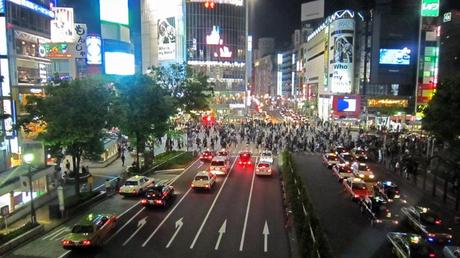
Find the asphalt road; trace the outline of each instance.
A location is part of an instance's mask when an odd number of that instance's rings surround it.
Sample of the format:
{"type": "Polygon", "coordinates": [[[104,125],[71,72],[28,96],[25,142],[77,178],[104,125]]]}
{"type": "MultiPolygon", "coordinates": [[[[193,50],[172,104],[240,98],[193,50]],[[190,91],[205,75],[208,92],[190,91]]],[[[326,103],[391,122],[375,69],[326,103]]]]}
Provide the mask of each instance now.
{"type": "MultiPolygon", "coordinates": [[[[335,257],[365,258],[369,257],[376,258],[380,258],[393,257],[390,246],[386,240],[386,233],[391,231],[414,232],[404,223],[397,226],[388,225],[375,227],[371,226],[370,221],[361,213],[358,205],[350,199],[349,195],[344,192],[342,184],[338,183],[338,179],[333,175],[331,170],[326,168],[321,162],[321,158],[319,154],[309,153],[299,153],[294,155],[296,166],[301,176],[307,190],[311,198],[314,209],[327,236],[335,257]]],[[[438,211],[442,211],[439,204],[434,202],[420,192],[412,188],[411,186],[398,181],[396,177],[391,175],[381,167],[371,165],[378,180],[393,180],[400,186],[402,197],[412,205],[425,205],[438,211]]],[[[457,225],[453,230],[454,239],[459,239],[460,230],[457,225]]],[[[452,226],[450,219],[444,220],[452,226]]]]}
{"type": "MultiPolygon", "coordinates": [[[[174,203],[165,209],[144,208],[138,204],[140,198],[125,198],[114,196],[90,208],[85,214],[93,212],[115,213],[119,215],[118,228],[102,248],[84,251],[67,251],[61,248],[59,241],[80,218],[75,218],[64,225],[28,243],[5,257],[155,257],[290,257],[288,240],[285,227],[278,170],[272,177],[255,177],[254,168],[242,168],[234,162],[238,150],[234,150],[232,160],[232,169],[228,175],[219,177],[211,193],[190,191],[190,183],[197,172],[207,168],[208,164],[197,161],[181,173],[160,175],[172,180],[176,195],[174,203]]],[[[257,157],[253,157],[254,163],[257,157]]]]}

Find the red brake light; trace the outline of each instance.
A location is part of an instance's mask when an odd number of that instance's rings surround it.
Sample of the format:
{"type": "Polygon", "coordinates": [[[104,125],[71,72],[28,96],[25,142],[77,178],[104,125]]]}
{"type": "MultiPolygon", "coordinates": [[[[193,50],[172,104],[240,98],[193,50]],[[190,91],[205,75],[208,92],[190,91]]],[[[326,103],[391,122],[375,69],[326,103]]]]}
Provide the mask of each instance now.
{"type": "Polygon", "coordinates": [[[436,255],[435,253],[431,253],[430,252],[429,257],[433,258],[437,256],[436,255]]]}
{"type": "Polygon", "coordinates": [[[146,204],[149,202],[145,199],[142,199],[141,202],[141,204],[146,204]]]}
{"type": "Polygon", "coordinates": [[[164,202],[161,200],[155,200],[155,203],[157,204],[161,204],[164,202]]]}
{"type": "Polygon", "coordinates": [[[70,245],[71,243],[71,241],[69,240],[63,240],[62,243],[64,245],[70,245]]]}
{"type": "Polygon", "coordinates": [[[85,246],[91,245],[91,241],[89,240],[83,240],[82,245],[85,246]]]}
{"type": "Polygon", "coordinates": [[[435,219],[435,224],[438,225],[439,225],[443,222],[441,220],[437,219],[436,221],[435,219]]]}

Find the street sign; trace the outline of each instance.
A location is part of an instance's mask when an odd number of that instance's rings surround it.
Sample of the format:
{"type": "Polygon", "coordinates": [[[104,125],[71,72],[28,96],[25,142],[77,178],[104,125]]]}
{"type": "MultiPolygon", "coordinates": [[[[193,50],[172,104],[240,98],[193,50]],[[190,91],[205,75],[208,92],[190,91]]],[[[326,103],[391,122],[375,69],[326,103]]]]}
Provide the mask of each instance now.
{"type": "Polygon", "coordinates": [[[439,0],[422,0],[421,13],[422,16],[425,17],[438,17],[439,15],[439,0]]]}
{"type": "Polygon", "coordinates": [[[3,206],[0,208],[0,212],[3,218],[5,218],[9,216],[9,207],[8,205],[4,205],[6,206],[3,206]]]}

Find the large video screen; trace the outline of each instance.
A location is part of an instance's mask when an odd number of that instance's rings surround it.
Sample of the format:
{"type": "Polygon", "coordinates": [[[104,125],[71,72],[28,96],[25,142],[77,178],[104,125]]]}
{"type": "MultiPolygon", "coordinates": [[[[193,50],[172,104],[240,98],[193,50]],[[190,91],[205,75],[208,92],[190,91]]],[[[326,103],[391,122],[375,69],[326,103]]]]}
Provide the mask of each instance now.
{"type": "Polygon", "coordinates": [[[134,55],[129,53],[117,52],[105,52],[104,54],[105,72],[106,74],[117,75],[133,75],[135,72],[135,66],[134,55]]]}
{"type": "Polygon", "coordinates": [[[353,98],[344,97],[340,97],[337,101],[337,111],[340,112],[356,112],[356,106],[357,100],[353,98]]]}
{"type": "Polygon", "coordinates": [[[129,17],[128,0],[100,0],[100,20],[103,21],[121,24],[125,25],[129,25],[129,17]]]}
{"type": "Polygon", "coordinates": [[[380,49],[380,53],[379,62],[380,64],[401,65],[408,65],[410,64],[410,60],[411,50],[407,48],[402,48],[404,49],[380,49]]]}

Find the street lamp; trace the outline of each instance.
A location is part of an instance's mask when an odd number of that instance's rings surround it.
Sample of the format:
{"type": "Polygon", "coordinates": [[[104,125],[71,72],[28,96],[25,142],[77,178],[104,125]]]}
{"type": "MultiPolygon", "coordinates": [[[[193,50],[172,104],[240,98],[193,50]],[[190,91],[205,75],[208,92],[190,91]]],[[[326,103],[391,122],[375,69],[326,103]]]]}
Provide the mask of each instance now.
{"type": "Polygon", "coordinates": [[[34,159],[34,154],[30,153],[26,153],[28,154],[24,154],[23,158],[24,162],[28,165],[28,171],[29,187],[31,201],[30,199],[31,220],[32,224],[36,224],[37,222],[36,218],[36,214],[34,206],[33,194],[32,183],[32,163],[34,159]]]}

